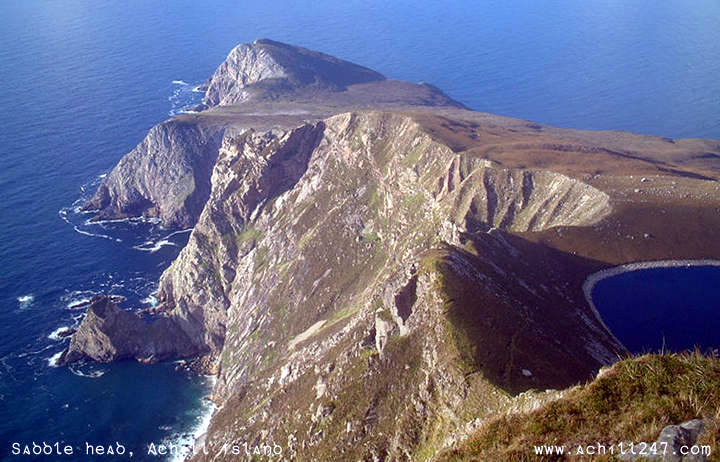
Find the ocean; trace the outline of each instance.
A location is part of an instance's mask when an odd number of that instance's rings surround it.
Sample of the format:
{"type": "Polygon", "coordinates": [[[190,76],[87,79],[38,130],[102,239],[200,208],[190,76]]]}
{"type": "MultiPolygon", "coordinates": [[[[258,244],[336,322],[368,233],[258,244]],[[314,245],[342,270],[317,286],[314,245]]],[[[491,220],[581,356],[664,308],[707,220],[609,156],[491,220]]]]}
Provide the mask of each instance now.
{"type": "Polygon", "coordinates": [[[67,343],[55,335],[60,327],[77,325],[83,313],[81,302],[96,293],[124,295],[127,308],[148,307],[159,276],[183,247],[188,235],[150,222],[90,223],[77,207],[119,159],[142,139],[149,128],[199,100],[192,88],[207,78],[235,44],[265,37],[316,49],[373,68],[392,78],[432,83],[473,109],[571,128],[624,130],[673,137],[720,137],[720,4],[715,0],[653,0],[491,0],[475,2],[384,1],[178,1],[168,2],[89,0],[27,0],[0,2],[0,79],[5,107],[0,113],[0,386],[0,459],[10,461],[11,442],[63,441],[73,445],[122,443],[134,451],[134,460],[160,460],[144,453],[146,443],[190,438],[206,421],[210,379],[177,372],[173,363],[150,366],[129,363],[53,368],[50,361],[67,343]]]}

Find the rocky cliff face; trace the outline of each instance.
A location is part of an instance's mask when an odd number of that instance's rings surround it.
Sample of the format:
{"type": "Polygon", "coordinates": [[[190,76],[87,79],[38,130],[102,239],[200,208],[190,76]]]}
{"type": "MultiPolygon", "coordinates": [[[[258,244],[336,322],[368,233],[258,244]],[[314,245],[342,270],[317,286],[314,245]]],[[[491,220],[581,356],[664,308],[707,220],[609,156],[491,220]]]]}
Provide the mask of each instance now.
{"type": "MultiPolygon", "coordinates": [[[[263,266],[289,265],[294,261],[328,260],[329,255],[301,255],[313,238],[325,240],[338,233],[338,254],[318,275],[316,270],[305,276],[290,272],[295,284],[312,277],[315,292],[327,278],[340,259],[355,257],[338,265],[335,272],[349,278],[350,267],[365,268],[370,248],[382,254],[375,258],[397,261],[387,272],[395,272],[440,241],[457,243],[461,233],[496,228],[519,231],[563,225],[589,225],[603,218],[610,210],[607,194],[562,174],[504,169],[487,161],[455,154],[448,147],[434,141],[411,117],[379,113],[339,115],[318,123],[290,130],[252,131],[225,138],[212,177],[213,190],[188,245],[161,279],[160,300],[171,308],[190,336],[205,348],[217,351],[222,347],[228,325],[227,312],[235,299],[242,298],[244,304],[265,305],[267,294],[255,301],[250,294],[260,291],[253,282],[262,278],[249,262],[261,258],[263,266]]],[[[309,315],[307,309],[293,309],[309,315]]]]}
{"type": "Polygon", "coordinates": [[[461,441],[492,416],[537,407],[563,393],[531,391],[565,387],[586,379],[625,352],[588,306],[581,288],[586,275],[609,264],[642,255],[710,253],[690,246],[693,238],[720,224],[712,170],[697,163],[697,154],[720,146],[706,141],[669,141],[633,135],[608,136],[606,145],[593,133],[562,130],[463,110],[431,87],[392,83],[369,70],[305,50],[262,41],[236,48],[206,86],[208,104],[222,104],[191,118],[185,117],[161,124],[114,170],[89,204],[103,217],[139,214],[159,217],[167,224],[195,224],[187,245],[161,277],[158,296],[164,316],[150,324],[103,301],[93,305],[72,342],[64,360],[137,358],[143,361],[198,354],[214,358],[219,372],[214,397],[218,407],[205,440],[215,460],[234,459],[236,455],[216,453],[225,444],[278,444],[290,460],[424,460],[461,441]],[[679,239],[676,225],[689,209],[699,225],[679,239]],[[401,89],[407,97],[401,105],[389,105],[386,88],[401,89]],[[271,98],[282,93],[285,102],[255,106],[251,98],[271,98]],[[291,99],[323,94],[310,113],[306,104],[291,99]],[[241,101],[240,106],[221,106],[226,101],[241,101]],[[668,185],[653,191],[647,184],[668,185]]]}
{"type": "Polygon", "coordinates": [[[237,438],[258,436],[263,429],[290,446],[299,460],[315,460],[337,446],[357,456],[409,458],[422,449],[443,443],[437,437],[459,426],[467,415],[508,405],[496,388],[517,392],[540,386],[565,386],[588,375],[622,351],[583,305],[580,284],[569,291],[562,269],[571,256],[530,248],[527,253],[544,253],[540,266],[522,261],[524,250],[502,231],[482,232],[491,228],[525,230],[563,224],[593,224],[610,212],[607,194],[558,173],[508,170],[487,161],[458,154],[435,140],[410,116],[377,112],[344,114],[289,130],[253,131],[225,138],[212,177],[213,190],[185,249],[160,280],[160,298],[198,346],[219,356],[220,375],[215,394],[221,406],[209,437],[210,444],[221,445],[237,438]],[[394,388],[406,390],[405,404],[398,403],[394,388]],[[467,395],[490,394],[469,403],[467,395]],[[438,412],[444,420],[423,421],[438,412]]]}
{"type": "Polygon", "coordinates": [[[205,92],[204,103],[207,107],[242,103],[253,99],[271,98],[307,90],[324,90],[341,91],[352,85],[384,80],[384,76],[367,68],[318,52],[265,39],[261,39],[249,44],[241,44],[233,49],[211,78],[199,88],[205,92]]]}
{"type": "Polygon", "coordinates": [[[122,159],[100,186],[84,209],[98,212],[96,219],[113,219],[141,216],[159,218],[167,228],[187,227],[195,224],[209,195],[211,175],[225,131],[242,132],[249,128],[274,127],[292,128],[308,120],[320,120],[330,115],[356,108],[379,107],[391,109],[428,106],[441,107],[463,107],[431,85],[390,80],[371,70],[321,53],[269,40],[259,40],[251,44],[242,44],[233,49],[211,78],[200,87],[205,91],[205,102],[199,109],[215,108],[196,115],[183,115],[154,126],[143,141],[122,159]]]}
{"type": "Polygon", "coordinates": [[[238,268],[248,263],[243,259],[259,237],[259,231],[253,228],[250,218],[255,218],[270,199],[278,196],[292,187],[306,171],[309,159],[321,138],[324,125],[320,123],[286,131],[272,131],[257,133],[251,130],[236,136],[229,136],[224,139],[219,159],[212,176],[213,192],[191,236],[193,243],[162,277],[158,299],[168,307],[172,307],[174,317],[188,334],[203,350],[218,352],[223,345],[227,323],[226,314],[232,300],[236,275],[248,277],[238,268]]]}
{"type": "Polygon", "coordinates": [[[210,189],[210,172],[215,161],[224,130],[222,125],[188,123],[181,120],[170,120],[152,128],[144,140],[132,151],[123,158],[102,183],[92,198],[84,207],[88,210],[98,210],[97,219],[110,219],[141,216],[159,218],[166,225],[172,227],[186,227],[194,224],[209,195],[210,189]]]}

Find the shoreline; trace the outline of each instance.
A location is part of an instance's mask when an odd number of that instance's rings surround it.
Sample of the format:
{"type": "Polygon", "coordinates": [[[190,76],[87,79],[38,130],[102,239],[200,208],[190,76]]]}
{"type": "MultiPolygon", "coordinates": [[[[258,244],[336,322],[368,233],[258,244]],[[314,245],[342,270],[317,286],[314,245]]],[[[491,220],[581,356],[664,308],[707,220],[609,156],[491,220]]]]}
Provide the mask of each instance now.
{"type": "Polygon", "coordinates": [[[685,259],[683,260],[663,260],[629,263],[601,270],[591,274],[586,278],[582,285],[583,292],[586,302],[590,307],[597,320],[615,342],[627,349],[623,343],[618,339],[605,323],[596,306],[592,297],[592,293],[597,283],[605,279],[629,272],[648,269],[661,268],[695,267],[700,266],[720,266],[720,260],[708,259],[685,259]]]}
{"type": "MultiPolygon", "coordinates": [[[[206,400],[204,397],[200,399],[200,411],[197,417],[196,424],[185,434],[178,437],[173,443],[177,444],[180,450],[173,454],[168,460],[171,462],[181,462],[187,460],[195,455],[198,448],[203,446],[212,418],[217,410],[217,406],[214,402],[206,400]]],[[[213,392],[217,379],[215,375],[204,375],[208,380],[208,391],[213,392]]]]}

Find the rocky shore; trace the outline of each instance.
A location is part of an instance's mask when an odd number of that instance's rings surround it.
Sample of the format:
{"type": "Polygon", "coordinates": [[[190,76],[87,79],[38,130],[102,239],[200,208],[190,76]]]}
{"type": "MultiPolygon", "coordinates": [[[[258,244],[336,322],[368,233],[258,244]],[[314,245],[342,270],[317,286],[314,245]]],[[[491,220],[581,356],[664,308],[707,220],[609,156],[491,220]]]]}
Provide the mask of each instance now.
{"type": "Polygon", "coordinates": [[[73,334],[68,348],[60,357],[59,364],[67,364],[87,359],[103,362],[132,359],[145,363],[152,363],[172,358],[193,356],[197,354],[181,330],[168,318],[161,318],[150,321],[144,320],[134,313],[119,308],[110,297],[96,296],[90,302],[87,313],[80,326],[73,334]]]}

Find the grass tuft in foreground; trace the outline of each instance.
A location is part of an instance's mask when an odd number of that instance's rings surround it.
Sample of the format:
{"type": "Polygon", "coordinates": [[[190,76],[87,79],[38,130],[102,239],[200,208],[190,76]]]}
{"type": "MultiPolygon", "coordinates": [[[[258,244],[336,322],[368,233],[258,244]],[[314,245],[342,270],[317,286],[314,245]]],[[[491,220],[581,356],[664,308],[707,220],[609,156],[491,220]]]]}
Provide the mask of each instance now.
{"type": "MultiPolygon", "coordinates": [[[[711,445],[711,460],[720,460],[720,359],[715,355],[707,356],[694,352],[690,353],[660,355],[652,354],[623,360],[588,384],[576,387],[562,398],[547,404],[534,412],[501,416],[488,421],[459,447],[441,454],[436,460],[449,461],[469,461],[584,460],[578,456],[536,456],[533,449],[534,445],[563,445],[574,450],[578,445],[611,444],[621,442],[654,442],[663,427],[697,418],[705,419],[706,428],[696,444],[711,445]]],[[[607,455],[593,457],[592,461],[619,460],[607,455]]]]}

